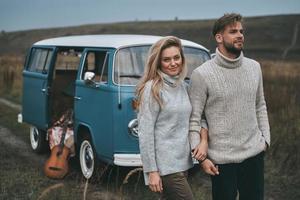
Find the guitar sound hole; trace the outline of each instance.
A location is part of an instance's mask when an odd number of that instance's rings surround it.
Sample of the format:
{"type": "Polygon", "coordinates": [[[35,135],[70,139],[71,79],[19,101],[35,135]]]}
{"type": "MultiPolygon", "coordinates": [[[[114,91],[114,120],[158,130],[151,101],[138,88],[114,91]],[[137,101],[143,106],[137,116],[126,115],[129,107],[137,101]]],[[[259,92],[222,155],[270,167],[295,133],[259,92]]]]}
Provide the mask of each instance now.
{"type": "Polygon", "coordinates": [[[49,167],[50,170],[57,171],[61,171],[63,169],[56,167],[49,167]]]}

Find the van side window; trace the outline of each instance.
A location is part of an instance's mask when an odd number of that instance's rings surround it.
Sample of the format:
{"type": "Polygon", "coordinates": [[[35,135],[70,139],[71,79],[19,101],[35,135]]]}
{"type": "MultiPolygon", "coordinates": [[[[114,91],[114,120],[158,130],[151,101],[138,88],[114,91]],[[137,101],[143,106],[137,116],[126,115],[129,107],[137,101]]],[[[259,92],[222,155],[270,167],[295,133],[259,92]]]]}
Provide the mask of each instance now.
{"type": "Polygon", "coordinates": [[[84,69],[82,75],[82,80],[84,76],[84,73],[88,71],[91,72],[95,73],[95,76],[94,81],[96,82],[107,83],[108,77],[108,56],[107,52],[103,51],[89,51],[86,56],[86,57],[84,61],[84,69]]]}
{"type": "Polygon", "coordinates": [[[58,50],[55,66],[56,66],[56,70],[68,70],[66,71],[73,70],[77,70],[79,65],[82,52],[82,49],[64,48],[58,50]]]}
{"type": "Polygon", "coordinates": [[[53,54],[53,50],[49,49],[33,48],[31,52],[31,56],[27,70],[29,71],[42,73],[47,75],[50,64],[51,59],[53,54]]]}

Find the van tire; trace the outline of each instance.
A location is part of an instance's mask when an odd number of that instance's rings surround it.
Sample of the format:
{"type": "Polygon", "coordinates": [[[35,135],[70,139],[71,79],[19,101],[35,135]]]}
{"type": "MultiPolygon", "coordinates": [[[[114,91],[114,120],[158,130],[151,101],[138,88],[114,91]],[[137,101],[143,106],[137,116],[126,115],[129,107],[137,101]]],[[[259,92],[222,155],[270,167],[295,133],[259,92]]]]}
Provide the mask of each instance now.
{"type": "Polygon", "coordinates": [[[90,137],[86,136],[80,141],[79,152],[79,161],[82,174],[86,179],[90,179],[95,173],[97,166],[97,161],[96,152],[91,141],[90,137]]]}
{"type": "Polygon", "coordinates": [[[34,152],[39,154],[44,153],[49,149],[48,141],[46,139],[47,135],[45,131],[39,129],[34,126],[31,126],[30,129],[30,141],[31,147],[34,152]]]}

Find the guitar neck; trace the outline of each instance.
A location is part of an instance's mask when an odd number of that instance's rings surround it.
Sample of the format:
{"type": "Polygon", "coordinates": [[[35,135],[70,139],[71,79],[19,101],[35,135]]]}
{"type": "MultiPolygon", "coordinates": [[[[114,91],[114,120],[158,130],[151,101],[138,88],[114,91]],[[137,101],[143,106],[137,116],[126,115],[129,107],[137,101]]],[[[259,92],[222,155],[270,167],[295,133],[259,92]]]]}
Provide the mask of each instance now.
{"type": "Polygon", "coordinates": [[[67,126],[64,125],[62,135],[61,137],[60,146],[64,146],[64,142],[67,130],[67,126]]]}
{"type": "Polygon", "coordinates": [[[64,142],[68,126],[69,121],[70,119],[70,118],[69,114],[70,116],[69,112],[66,116],[66,117],[63,123],[63,130],[61,138],[60,145],[62,148],[64,146],[64,142]]]}

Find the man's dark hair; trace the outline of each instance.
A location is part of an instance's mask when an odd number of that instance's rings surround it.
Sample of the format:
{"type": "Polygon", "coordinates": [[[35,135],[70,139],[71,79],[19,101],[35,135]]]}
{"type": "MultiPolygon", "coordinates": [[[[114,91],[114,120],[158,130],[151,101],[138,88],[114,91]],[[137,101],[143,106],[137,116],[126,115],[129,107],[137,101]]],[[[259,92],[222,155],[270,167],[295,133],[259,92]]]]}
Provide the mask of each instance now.
{"type": "Polygon", "coordinates": [[[234,24],[236,22],[242,22],[242,16],[240,14],[234,13],[227,14],[229,13],[225,14],[215,22],[213,27],[212,32],[213,36],[217,35],[216,34],[221,32],[224,31],[224,30],[227,25],[234,24]]]}

